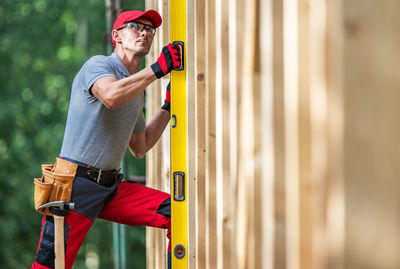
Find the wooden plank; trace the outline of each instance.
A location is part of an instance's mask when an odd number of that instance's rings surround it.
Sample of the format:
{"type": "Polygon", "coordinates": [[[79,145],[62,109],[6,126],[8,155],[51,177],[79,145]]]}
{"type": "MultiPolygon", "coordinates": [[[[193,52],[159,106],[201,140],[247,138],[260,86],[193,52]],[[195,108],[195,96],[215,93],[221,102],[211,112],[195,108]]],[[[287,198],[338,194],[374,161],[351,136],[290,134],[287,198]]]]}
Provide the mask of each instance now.
{"type": "Polygon", "coordinates": [[[186,23],[187,27],[186,40],[186,52],[187,86],[186,85],[187,93],[187,117],[188,125],[187,129],[188,145],[188,162],[187,166],[188,172],[188,250],[188,268],[196,268],[197,258],[196,260],[197,244],[196,236],[197,224],[197,214],[196,210],[197,194],[196,187],[198,181],[197,176],[196,165],[198,161],[197,158],[196,137],[197,129],[196,106],[195,108],[196,100],[196,92],[194,91],[196,82],[195,65],[196,62],[195,57],[195,27],[196,23],[195,4],[191,1],[187,1],[186,10],[186,23]]]}
{"type": "Polygon", "coordinates": [[[345,37],[343,26],[343,5],[342,1],[328,1],[327,4],[327,63],[327,92],[328,108],[327,112],[328,128],[328,139],[327,182],[328,186],[327,199],[326,236],[328,250],[326,256],[326,267],[342,269],[345,268],[344,262],[345,258],[345,203],[344,180],[344,167],[343,158],[344,150],[343,145],[344,139],[343,135],[344,121],[344,102],[343,93],[344,89],[343,85],[343,46],[345,37]]]}
{"type": "MultiPolygon", "coordinates": [[[[165,238],[165,232],[159,229],[155,229],[154,231],[155,243],[154,241],[155,252],[152,254],[155,255],[155,268],[162,268],[165,264],[166,259],[165,238]]],[[[152,183],[152,187],[162,191],[162,185],[161,176],[162,172],[161,168],[162,162],[162,140],[159,140],[152,150],[154,152],[155,158],[153,159],[154,165],[154,175],[152,183]]],[[[152,96],[154,102],[152,107],[153,113],[152,117],[157,113],[160,108],[162,99],[165,91],[162,87],[162,80],[156,80],[154,86],[152,96]]],[[[156,58],[158,51],[158,55],[162,47],[162,32],[161,30],[154,43],[154,49],[156,58]]],[[[155,9],[162,12],[159,0],[155,4],[155,9]]],[[[152,63],[153,62],[157,59],[153,59],[152,63]]]]}
{"type": "Polygon", "coordinates": [[[237,263],[237,268],[255,268],[257,263],[255,254],[258,237],[255,233],[256,229],[256,212],[254,211],[255,203],[254,195],[255,181],[254,183],[255,161],[254,157],[255,149],[255,133],[254,110],[254,90],[256,83],[256,79],[254,74],[256,63],[256,42],[257,28],[256,24],[257,20],[257,1],[247,1],[243,11],[245,15],[244,20],[245,27],[244,40],[246,40],[246,49],[243,49],[242,53],[243,58],[241,76],[241,100],[239,108],[239,120],[238,172],[238,195],[237,193],[238,208],[236,225],[237,243],[236,247],[237,263]]]}
{"type": "Polygon", "coordinates": [[[243,221],[244,207],[241,207],[244,201],[240,198],[244,193],[239,191],[242,185],[239,180],[240,164],[240,153],[241,155],[240,142],[241,134],[240,130],[241,124],[239,115],[240,115],[240,102],[242,94],[242,76],[241,76],[243,61],[243,53],[244,43],[242,38],[243,30],[246,28],[244,23],[236,23],[239,22],[244,22],[245,15],[243,11],[246,5],[246,1],[236,0],[230,6],[232,11],[231,13],[230,20],[232,24],[232,28],[230,28],[230,40],[232,40],[231,51],[230,49],[232,66],[230,74],[233,81],[232,85],[234,94],[229,95],[232,97],[231,101],[232,103],[230,107],[237,106],[231,109],[236,119],[234,122],[231,122],[231,127],[234,134],[234,140],[231,142],[236,144],[231,149],[231,154],[236,154],[231,157],[232,165],[236,165],[234,170],[231,170],[231,174],[237,179],[234,186],[236,195],[235,199],[236,203],[234,205],[236,209],[235,215],[234,232],[235,239],[234,250],[234,254],[232,258],[232,264],[236,269],[241,267],[240,261],[243,260],[243,256],[244,243],[242,240],[244,237],[243,231],[244,225],[243,221]],[[234,98],[236,98],[236,105],[234,98]]]}
{"type": "Polygon", "coordinates": [[[346,213],[345,226],[345,247],[346,253],[345,268],[400,268],[400,257],[398,253],[400,246],[400,215],[399,207],[400,201],[398,176],[400,171],[400,155],[398,139],[400,128],[398,121],[399,110],[398,101],[400,96],[399,85],[400,39],[397,28],[400,22],[399,14],[400,10],[400,2],[395,0],[379,1],[343,1],[344,18],[343,23],[345,29],[343,58],[344,86],[344,164],[346,213]]]}
{"type": "MultiPolygon", "coordinates": [[[[160,145],[161,143],[160,149],[161,153],[160,174],[158,179],[160,183],[160,190],[165,192],[170,193],[170,173],[171,169],[170,165],[170,124],[168,124],[161,138],[160,145]]],[[[160,53],[162,47],[169,43],[169,2],[168,0],[162,0],[158,2],[158,10],[163,18],[163,22],[162,26],[158,29],[159,33],[158,49],[160,53]]],[[[162,268],[167,266],[167,257],[166,257],[169,240],[167,240],[165,231],[160,231],[160,250],[162,255],[162,259],[159,264],[162,268]]],[[[168,76],[161,78],[160,82],[161,88],[158,90],[160,94],[160,107],[163,103],[165,98],[166,88],[170,80],[168,76]]]]}
{"type": "Polygon", "coordinates": [[[260,212],[262,217],[258,219],[262,226],[262,232],[260,232],[262,239],[262,245],[258,255],[262,255],[258,268],[274,268],[274,250],[276,245],[274,236],[275,222],[275,211],[274,213],[275,201],[274,189],[277,179],[275,176],[274,166],[275,162],[274,155],[274,102],[274,81],[273,70],[274,66],[273,33],[274,26],[273,13],[273,1],[260,1],[259,16],[258,22],[260,26],[258,43],[259,49],[258,53],[260,61],[260,83],[257,87],[257,90],[254,102],[258,105],[255,114],[257,118],[256,126],[260,126],[256,130],[257,143],[256,148],[260,148],[261,152],[256,155],[256,172],[255,180],[260,193],[262,194],[261,200],[254,203],[262,205],[260,212]]]}
{"type": "MultiPolygon", "coordinates": [[[[314,212],[312,210],[312,201],[311,199],[313,194],[311,178],[311,134],[310,87],[311,73],[310,68],[310,55],[312,54],[310,50],[310,30],[310,0],[298,0],[298,53],[298,67],[298,131],[298,160],[293,159],[293,161],[298,161],[298,210],[299,224],[297,238],[301,255],[298,256],[299,260],[298,268],[312,268],[313,258],[312,246],[313,234],[313,227],[312,216],[314,212]]],[[[322,23],[318,21],[313,23],[322,23]]]]}
{"type": "Polygon", "coordinates": [[[217,263],[219,268],[232,268],[231,264],[232,238],[232,231],[230,227],[232,226],[231,201],[231,193],[230,160],[230,127],[229,98],[230,94],[229,73],[230,68],[229,61],[229,16],[229,1],[215,1],[216,27],[215,31],[216,47],[216,116],[216,150],[217,182],[217,216],[218,250],[219,254],[217,263]]]}
{"type": "Polygon", "coordinates": [[[284,64],[284,110],[285,116],[284,120],[285,128],[285,175],[286,207],[286,259],[287,261],[286,268],[291,269],[297,269],[299,265],[299,172],[298,118],[298,27],[298,5],[297,0],[285,0],[283,3],[283,12],[284,56],[283,60],[284,64]]]}
{"type": "Polygon", "coordinates": [[[206,268],[206,235],[204,232],[206,228],[206,173],[205,169],[206,165],[206,156],[207,152],[206,143],[206,134],[205,130],[206,126],[206,111],[205,88],[205,45],[205,5],[204,1],[195,1],[195,16],[196,20],[195,27],[195,41],[194,45],[195,55],[195,83],[196,105],[196,140],[197,158],[196,173],[197,177],[196,210],[197,215],[196,236],[197,245],[196,252],[196,268],[201,269],[206,268]]]}
{"type": "Polygon", "coordinates": [[[274,139],[273,150],[274,167],[273,168],[276,180],[274,187],[274,225],[274,256],[273,260],[274,264],[273,268],[287,268],[286,254],[287,250],[287,242],[286,223],[287,219],[286,212],[286,193],[285,188],[286,184],[285,143],[285,120],[284,97],[284,53],[283,8],[283,2],[278,0],[272,0],[272,17],[273,25],[272,34],[273,66],[272,70],[273,92],[273,135],[274,139]]]}
{"type": "Polygon", "coordinates": [[[241,51],[242,43],[241,37],[243,24],[241,22],[243,14],[240,11],[243,1],[229,0],[228,6],[229,14],[228,20],[229,24],[228,30],[229,34],[229,84],[229,125],[230,141],[229,145],[230,181],[230,190],[231,194],[230,199],[231,238],[232,246],[230,249],[230,265],[232,269],[237,269],[236,256],[236,217],[237,199],[236,195],[238,178],[237,174],[238,152],[238,113],[240,89],[240,81],[241,63],[242,55],[241,51]]]}
{"type": "Polygon", "coordinates": [[[265,51],[261,51],[260,40],[261,33],[260,18],[262,16],[260,13],[260,1],[255,1],[251,16],[252,19],[249,27],[254,28],[252,43],[254,47],[252,52],[254,60],[253,66],[250,66],[253,79],[253,97],[252,95],[253,110],[254,146],[253,150],[254,170],[254,179],[252,194],[253,203],[251,220],[252,218],[252,226],[253,240],[251,248],[249,250],[253,257],[250,261],[249,266],[252,268],[262,268],[263,258],[267,254],[262,244],[263,232],[263,223],[268,220],[264,220],[267,216],[260,214],[263,210],[263,205],[262,201],[265,194],[262,192],[263,182],[263,168],[266,164],[263,159],[263,139],[266,138],[266,133],[264,134],[261,126],[262,120],[266,115],[261,114],[262,112],[262,107],[266,105],[262,99],[263,96],[261,92],[266,90],[263,85],[260,84],[261,68],[261,58],[265,51]]]}
{"type": "Polygon", "coordinates": [[[329,191],[328,176],[328,118],[327,114],[328,108],[327,89],[327,64],[326,60],[327,50],[326,44],[327,36],[327,1],[320,1],[310,0],[309,7],[309,19],[310,37],[309,46],[310,56],[309,60],[310,64],[310,93],[311,131],[311,163],[310,184],[311,194],[309,197],[310,206],[309,210],[312,212],[310,221],[311,225],[309,245],[312,259],[310,264],[311,268],[326,268],[327,243],[326,232],[327,199],[326,195],[329,191]]]}
{"type": "MultiPolygon", "coordinates": [[[[156,255],[157,251],[155,243],[156,243],[156,236],[154,228],[146,227],[146,264],[148,269],[152,269],[156,268],[156,255]]],[[[156,152],[152,151],[146,154],[146,185],[151,186],[153,185],[156,169],[155,158],[156,152]]],[[[154,99],[155,85],[153,84],[147,87],[146,92],[146,120],[149,121],[154,113],[154,99]]],[[[157,45],[156,38],[153,42],[152,47],[146,59],[147,63],[151,63],[155,58],[156,51],[154,47],[157,45]]],[[[154,1],[146,0],[146,8],[154,8],[154,1]]]]}
{"type": "MultiPolygon", "coordinates": [[[[246,3],[245,26],[252,30],[246,31],[245,37],[246,43],[250,48],[243,51],[243,73],[244,77],[242,81],[242,90],[248,87],[242,99],[243,103],[240,114],[242,125],[241,129],[248,134],[241,135],[241,143],[245,143],[244,156],[248,155],[246,167],[243,171],[250,176],[247,181],[248,188],[247,193],[248,205],[247,212],[248,210],[247,258],[247,264],[248,268],[258,268],[262,265],[260,263],[261,251],[259,247],[259,236],[261,235],[260,222],[258,221],[261,202],[260,185],[257,184],[256,177],[261,175],[257,169],[257,152],[259,151],[260,141],[257,135],[258,128],[257,124],[258,122],[256,113],[259,112],[259,107],[257,91],[259,87],[259,57],[260,57],[258,44],[259,32],[259,20],[258,15],[259,1],[255,0],[246,3]],[[251,120],[245,123],[245,118],[249,116],[251,120]]],[[[245,175],[241,174],[240,178],[245,175]]]]}
{"type": "Polygon", "coordinates": [[[206,146],[207,148],[206,161],[206,238],[205,247],[207,251],[206,258],[206,268],[216,268],[217,264],[218,250],[216,246],[218,245],[217,241],[216,210],[216,166],[215,168],[216,158],[215,154],[216,150],[216,144],[215,137],[216,133],[215,112],[215,49],[216,45],[215,40],[215,5],[213,0],[207,0],[205,3],[205,15],[206,19],[205,32],[206,41],[205,39],[206,79],[206,122],[205,126],[206,134],[206,146]]]}

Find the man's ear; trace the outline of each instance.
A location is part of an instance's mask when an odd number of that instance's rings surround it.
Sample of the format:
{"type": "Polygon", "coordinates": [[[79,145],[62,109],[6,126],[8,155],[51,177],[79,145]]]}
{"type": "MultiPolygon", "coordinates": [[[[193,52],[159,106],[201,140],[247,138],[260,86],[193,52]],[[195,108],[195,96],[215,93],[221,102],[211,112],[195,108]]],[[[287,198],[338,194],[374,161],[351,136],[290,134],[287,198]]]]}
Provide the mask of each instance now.
{"type": "Polygon", "coordinates": [[[119,35],[119,31],[115,30],[113,30],[111,34],[112,36],[112,40],[116,41],[115,42],[115,43],[120,42],[121,42],[121,39],[119,35]]]}

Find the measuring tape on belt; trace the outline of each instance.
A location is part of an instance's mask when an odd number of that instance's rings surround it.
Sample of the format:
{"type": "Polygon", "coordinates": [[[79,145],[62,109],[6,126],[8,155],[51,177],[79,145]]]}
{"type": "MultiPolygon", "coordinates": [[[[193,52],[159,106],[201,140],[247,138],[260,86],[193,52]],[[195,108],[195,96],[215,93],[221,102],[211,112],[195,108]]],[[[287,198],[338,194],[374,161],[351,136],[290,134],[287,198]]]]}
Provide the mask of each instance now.
{"type": "Polygon", "coordinates": [[[186,42],[186,0],[171,0],[170,5],[170,20],[171,40],[181,47],[182,57],[182,67],[175,69],[180,71],[171,71],[171,172],[171,232],[172,269],[179,269],[188,267],[187,251],[188,247],[188,227],[187,190],[188,186],[187,181],[187,119],[186,106],[187,102],[186,95],[186,72],[184,64],[184,45],[186,42]]]}

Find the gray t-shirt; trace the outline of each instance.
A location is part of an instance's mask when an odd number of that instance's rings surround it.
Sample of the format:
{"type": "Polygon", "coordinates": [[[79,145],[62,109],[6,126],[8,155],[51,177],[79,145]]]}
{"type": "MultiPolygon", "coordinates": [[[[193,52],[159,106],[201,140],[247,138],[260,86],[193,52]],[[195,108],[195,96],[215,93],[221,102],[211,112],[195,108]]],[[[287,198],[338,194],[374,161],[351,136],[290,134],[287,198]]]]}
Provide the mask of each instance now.
{"type": "Polygon", "coordinates": [[[107,169],[114,169],[119,167],[128,146],[132,133],[139,133],[146,130],[146,124],[142,110],[144,99],[144,92],[142,92],[133,100],[115,109],[111,110],[104,106],[89,90],[96,81],[103,77],[111,76],[120,79],[130,75],[117,55],[114,53],[110,56],[94,56],[86,62],[76,76],[73,82],[64,138],[60,156],[66,157],[98,168],[107,169]]]}

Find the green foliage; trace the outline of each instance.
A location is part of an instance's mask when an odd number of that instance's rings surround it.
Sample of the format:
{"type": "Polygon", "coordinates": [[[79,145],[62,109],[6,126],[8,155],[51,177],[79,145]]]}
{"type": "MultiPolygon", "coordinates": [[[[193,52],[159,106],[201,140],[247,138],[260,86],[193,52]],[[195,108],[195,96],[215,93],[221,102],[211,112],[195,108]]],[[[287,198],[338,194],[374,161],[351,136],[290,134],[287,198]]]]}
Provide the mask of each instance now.
{"type": "MultiPolygon", "coordinates": [[[[41,216],[33,210],[33,187],[32,178],[40,176],[40,164],[45,163],[53,163],[60,150],[66,119],[72,81],[76,73],[84,62],[92,55],[105,53],[106,45],[104,41],[106,32],[105,1],[91,0],[0,0],[0,91],[1,95],[0,118],[0,214],[0,260],[1,268],[29,268],[35,257],[40,232],[41,216]]],[[[100,268],[112,268],[112,237],[111,224],[96,221],[78,255],[74,268],[86,268],[86,254],[96,252],[100,259],[100,268]]],[[[144,245],[144,228],[128,227],[130,253],[141,253],[135,259],[135,266],[143,269],[145,264],[144,245]]],[[[130,160],[127,164],[132,174],[144,175],[144,159],[137,163],[130,160]]],[[[144,0],[137,2],[125,1],[125,8],[134,9],[143,9],[144,0]]]]}

